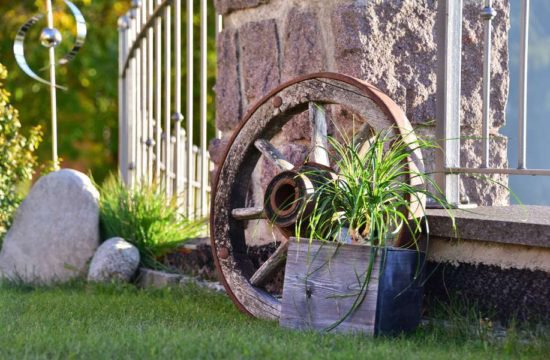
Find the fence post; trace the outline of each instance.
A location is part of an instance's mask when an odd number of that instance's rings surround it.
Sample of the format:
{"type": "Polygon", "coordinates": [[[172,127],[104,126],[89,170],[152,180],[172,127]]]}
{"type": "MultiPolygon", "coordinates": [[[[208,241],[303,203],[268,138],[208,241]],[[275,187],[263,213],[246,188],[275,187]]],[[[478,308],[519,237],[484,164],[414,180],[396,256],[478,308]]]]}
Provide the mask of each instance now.
{"type": "Polygon", "coordinates": [[[127,130],[127,104],[126,81],[126,76],[124,72],[124,63],[126,58],[127,40],[127,35],[128,21],[126,16],[119,17],[118,25],[119,47],[118,46],[119,69],[118,91],[119,129],[118,135],[119,143],[119,154],[118,159],[120,175],[125,184],[128,184],[128,159],[127,130]]]}
{"type": "Polygon", "coordinates": [[[460,122],[461,72],[462,26],[462,10],[463,4],[462,0],[439,0],[437,11],[438,51],[437,55],[438,63],[437,78],[436,135],[442,151],[436,151],[436,169],[435,180],[449,203],[458,206],[460,202],[459,195],[459,179],[457,174],[447,174],[447,169],[460,167],[460,122]]]}

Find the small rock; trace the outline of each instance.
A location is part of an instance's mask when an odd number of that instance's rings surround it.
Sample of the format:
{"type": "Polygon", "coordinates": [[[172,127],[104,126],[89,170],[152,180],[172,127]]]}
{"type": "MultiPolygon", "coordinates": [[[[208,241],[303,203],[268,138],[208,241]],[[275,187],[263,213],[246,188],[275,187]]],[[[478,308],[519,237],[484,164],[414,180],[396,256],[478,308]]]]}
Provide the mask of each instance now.
{"type": "Polygon", "coordinates": [[[119,237],[115,237],[106,241],[99,247],[94,256],[90,265],[88,276],[88,281],[105,282],[116,280],[127,282],[131,280],[139,265],[140,259],[139,250],[133,245],[119,237]]]}
{"type": "Polygon", "coordinates": [[[183,275],[180,281],[180,286],[185,286],[189,284],[194,284],[200,287],[208,289],[217,292],[222,293],[226,293],[225,287],[218,282],[216,281],[209,281],[197,279],[196,277],[189,276],[183,275]]]}
{"type": "Polygon", "coordinates": [[[145,288],[150,287],[157,288],[161,288],[169,286],[177,286],[180,282],[182,278],[182,275],[169,273],[145,268],[140,268],[140,273],[138,279],[138,283],[141,287],[145,288]]]}
{"type": "Polygon", "coordinates": [[[6,235],[0,255],[0,278],[4,278],[26,282],[42,283],[63,282],[86,274],[87,264],[99,245],[99,193],[87,176],[75,170],[63,169],[49,174],[39,179],[18,209],[12,226],[6,235]]]}

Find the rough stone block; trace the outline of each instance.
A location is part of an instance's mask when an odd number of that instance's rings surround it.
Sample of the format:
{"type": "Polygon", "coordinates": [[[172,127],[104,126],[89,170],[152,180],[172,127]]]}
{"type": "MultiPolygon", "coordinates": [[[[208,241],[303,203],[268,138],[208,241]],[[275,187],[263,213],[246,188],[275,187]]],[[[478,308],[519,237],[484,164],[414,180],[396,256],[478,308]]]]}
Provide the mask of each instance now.
{"type": "Polygon", "coordinates": [[[217,48],[218,60],[218,74],[215,87],[216,97],[216,127],[222,131],[227,131],[233,129],[241,121],[242,114],[240,80],[239,79],[239,63],[237,55],[237,31],[228,29],[219,34],[217,48]]]}
{"type": "Polygon", "coordinates": [[[280,77],[279,60],[280,56],[279,43],[277,32],[277,25],[274,19],[260,21],[247,23],[239,29],[239,52],[240,56],[242,76],[244,84],[244,99],[247,107],[251,105],[280,83],[280,77]]]}
{"type": "Polygon", "coordinates": [[[435,25],[435,7],[434,3],[422,4],[403,2],[383,1],[385,2],[370,2],[366,5],[349,4],[336,6],[332,15],[332,28],[335,40],[334,55],[337,71],[369,81],[391,97],[399,105],[404,109],[409,119],[414,123],[425,122],[435,116],[436,66],[436,46],[432,32],[435,25]]]}
{"type": "MultiPolygon", "coordinates": [[[[466,2],[463,11],[463,40],[462,75],[461,90],[462,94],[461,109],[462,124],[472,129],[481,127],[482,119],[483,47],[484,40],[483,33],[483,23],[479,17],[480,5],[476,2],[466,2]]],[[[509,17],[510,11],[508,1],[502,0],[493,1],[493,7],[498,13],[492,21],[492,36],[491,79],[491,127],[496,128],[503,126],[505,122],[505,111],[508,94],[509,74],[508,31],[510,26],[509,17]]]]}
{"type": "Polygon", "coordinates": [[[256,7],[262,4],[268,3],[270,0],[214,0],[214,4],[217,12],[223,15],[225,15],[232,11],[256,7]]]}
{"type": "Polygon", "coordinates": [[[308,113],[304,112],[297,115],[292,118],[289,122],[284,125],[282,129],[284,136],[287,141],[306,140],[310,140],[312,131],[311,127],[308,113]]]}
{"type": "Polygon", "coordinates": [[[282,80],[286,81],[300,75],[327,70],[326,58],[320,26],[316,15],[313,11],[301,10],[298,8],[293,8],[289,13],[284,35],[284,43],[282,75],[282,80]]]}
{"type": "Polygon", "coordinates": [[[229,140],[228,138],[224,138],[218,139],[217,138],[210,141],[209,148],[210,159],[213,161],[216,166],[220,165],[223,159],[224,154],[226,153],[228,144],[229,144],[229,140]]]}
{"type": "Polygon", "coordinates": [[[139,250],[133,245],[119,237],[115,237],[106,241],[99,246],[91,262],[88,277],[88,281],[103,282],[117,281],[130,282],[139,265],[140,259],[139,250]]]}
{"type": "MultiPolygon", "coordinates": [[[[483,206],[502,205],[507,205],[509,202],[508,177],[505,175],[496,174],[491,176],[483,175],[461,175],[461,180],[460,191],[464,198],[467,202],[483,206]]],[[[465,167],[476,168],[480,167],[481,163],[482,143],[480,139],[463,139],[461,147],[461,166],[465,167]]],[[[507,167],[507,138],[502,136],[491,136],[489,145],[490,153],[490,160],[489,167],[507,167]]]]}
{"type": "Polygon", "coordinates": [[[365,11],[365,7],[351,4],[339,5],[335,7],[332,16],[332,31],[334,35],[334,55],[336,63],[336,71],[360,78],[363,74],[361,70],[361,64],[364,56],[363,49],[365,45],[361,38],[366,39],[369,37],[372,30],[369,25],[365,11]]]}
{"type": "Polygon", "coordinates": [[[63,282],[86,274],[88,260],[92,257],[99,244],[99,194],[87,176],[74,170],[64,169],[49,174],[39,179],[17,211],[13,225],[6,235],[0,255],[0,277],[27,282],[44,283],[63,282]]]}
{"type": "Polygon", "coordinates": [[[170,273],[144,268],[140,268],[139,272],[138,281],[139,286],[146,288],[150,287],[155,288],[163,288],[169,286],[178,286],[183,276],[184,275],[170,273]]]}

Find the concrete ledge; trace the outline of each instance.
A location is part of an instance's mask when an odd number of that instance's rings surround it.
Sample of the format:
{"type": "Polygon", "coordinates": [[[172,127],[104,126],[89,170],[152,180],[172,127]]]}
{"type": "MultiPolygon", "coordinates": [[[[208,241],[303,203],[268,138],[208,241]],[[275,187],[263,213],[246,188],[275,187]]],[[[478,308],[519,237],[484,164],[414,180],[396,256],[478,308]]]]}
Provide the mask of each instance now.
{"type": "Polygon", "coordinates": [[[550,248],[550,207],[527,205],[512,205],[514,206],[490,207],[481,207],[465,210],[453,210],[457,227],[457,234],[452,229],[451,220],[445,210],[429,209],[427,213],[429,224],[430,236],[474,240],[539,247],[550,248]]]}
{"type": "Polygon", "coordinates": [[[428,249],[428,256],[429,260],[441,263],[448,263],[455,264],[466,263],[475,265],[480,264],[495,266],[502,269],[521,269],[543,271],[550,275],[550,248],[529,246],[474,240],[460,240],[437,237],[431,237],[428,249]]]}

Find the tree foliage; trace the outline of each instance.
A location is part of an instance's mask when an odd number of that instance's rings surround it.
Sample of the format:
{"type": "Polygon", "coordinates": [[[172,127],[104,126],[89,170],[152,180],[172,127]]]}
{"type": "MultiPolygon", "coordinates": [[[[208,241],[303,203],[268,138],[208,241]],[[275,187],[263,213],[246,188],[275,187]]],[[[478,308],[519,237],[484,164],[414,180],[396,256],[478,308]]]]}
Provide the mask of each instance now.
{"type": "MultiPolygon", "coordinates": [[[[131,0],[73,0],[85,16],[88,26],[88,35],[86,43],[74,61],[58,68],[58,83],[67,86],[69,90],[58,92],[58,130],[59,154],[64,160],[62,166],[74,168],[86,172],[91,171],[100,183],[108,173],[117,170],[118,113],[117,105],[118,51],[117,19],[131,7],[131,0]]],[[[13,41],[18,30],[33,14],[45,12],[45,0],[28,0],[14,1],[0,0],[0,59],[11,73],[7,88],[14,94],[13,103],[20,111],[23,127],[41,125],[44,130],[44,142],[37,152],[40,163],[51,160],[50,100],[48,87],[32,80],[17,67],[12,51],[13,41]]],[[[40,31],[45,25],[44,19],[29,31],[24,52],[32,69],[47,78],[45,72],[38,72],[47,65],[47,51],[40,45],[39,38],[40,31]]],[[[63,34],[63,41],[58,50],[59,55],[66,53],[74,42],[74,19],[61,0],[54,0],[55,14],[55,25],[63,34]]],[[[215,55],[214,12],[210,9],[208,43],[209,91],[208,98],[209,138],[214,135],[213,116],[213,86],[215,75],[215,55]]],[[[195,80],[199,79],[199,46],[200,32],[198,26],[200,22],[199,2],[195,0],[194,35],[195,80]]],[[[193,97],[195,130],[199,128],[199,87],[195,85],[193,97]]],[[[187,96],[184,89],[183,97],[187,96]]]]}
{"type": "Polygon", "coordinates": [[[21,134],[21,123],[19,119],[18,111],[9,104],[10,94],[3,87],[2,81],[7,78],[7,72],[5,67],[0,63],[0,242],[5,232],[9,227],[14,213],[21,200],[18,190],[18,186],[25,180],[29,180],[32,176],[34,166],[36,162],[35,150],[41,140],[42,135],[40,126],[35,126],[30,129],[28,136],[21,134]]]}
{"type": "MultiPolygon", "coordinates": [[[[58,83],[68,87],[69,91],[60,91],[58,95],[58,108],[59,154],[65,161],[63,166],[71,167],[84,171],[92,170],[97,178],[101,178],[107,174],[110,168],[116,167],[117,89],[117,31],[116,24],[118,16],[124,12],[129,5],[127,1],[85,0],[75,2],[84,12],[89,28],[88,38],[84,48],[74,61],[58,68],[58,83]]],[[[12,51],[13,41],[20,26],[35,13],[45,13],[45,0],[23,0],[0,3],[0,60],[5,63],[10,71],[10,78],[6,85],[14,96],[13,103],[19,108],[23,127],[41,125],[45,131],[43,144],[38,150],[39,161],[44,162],[51,160],[50,100],[48,87],[32,80],[17,67],[12,51]]],[[[28,35],[25,45],[27,59],[30,65],[39,75],[48,76],[39,70],[47,66],[47,51],[41,46],[38,38],[41,30],[45,25],[44,19],[32,28],[28,35]]],[[[61,31],[64,40],[59,48],[59,54],[66,53],[73,43],[74,20],[61,1],[55,1],[56,13],[56,27],[61,31]]]]}

